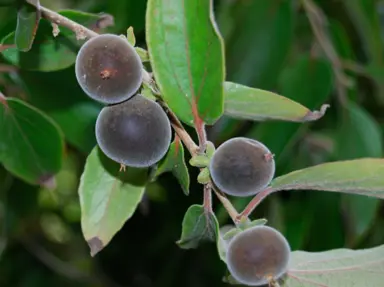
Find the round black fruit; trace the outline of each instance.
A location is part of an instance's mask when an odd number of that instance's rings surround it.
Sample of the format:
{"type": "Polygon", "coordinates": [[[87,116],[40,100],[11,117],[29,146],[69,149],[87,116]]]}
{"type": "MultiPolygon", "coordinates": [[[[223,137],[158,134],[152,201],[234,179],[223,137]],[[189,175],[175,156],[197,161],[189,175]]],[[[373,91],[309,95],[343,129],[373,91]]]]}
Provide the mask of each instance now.
{"type": "Polygon", "coordinates": [[[255,226],[240,233],[231,240],[228,246],[226,257],[227,266],[233,278],[242,284],[253,286],[259,286],[267,284],[273,280],[277,280],[286,272],[290,256],[290,247],[286,239],[279,231],[267,226],[255,226]]]}
{"type": "Polygon", "coordinates": [[[137,95],[132,98],[120,104],[104,107],[98,117],[96,124],[96,136],[97,142],[100,148],[108,157],[117,162],[127,166],[138,167],[147,167],[152,165],[159,161],[166,153],[169,147],[171,140],[171,126],[168,117],[159,104],[140,95],[137,95]]]}
{"type": "Polygon", "coordinates": [[[133,96],[139,88],[142,82],[142,64],[140,59],[134,48],[127,40],[112,34],[102,34],[87,41],[81,48],[77,56],[75,67],[77,81],[85,93],[91,98],[99,102],[106,104],[114,104],[122,102],[133,96]]]}
{"type": "Polygon", "coordinates": [[[274,175],[275,169],[275,164],[273,156],[267,147],[261,143],[255,140],[242,137],[237,137],[224,142],[215,152],[210,162],[209,167],[212,181],[221,191],[227,194],[241,197],[253,195],[264,189],[271,181],[274,175]]]}

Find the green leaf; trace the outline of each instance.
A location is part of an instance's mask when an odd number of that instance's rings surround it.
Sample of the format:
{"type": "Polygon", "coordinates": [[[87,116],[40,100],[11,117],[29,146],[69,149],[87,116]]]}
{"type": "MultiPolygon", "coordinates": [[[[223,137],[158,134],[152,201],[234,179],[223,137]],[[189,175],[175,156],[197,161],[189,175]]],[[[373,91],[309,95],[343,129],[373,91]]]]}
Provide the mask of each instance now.
{"type": "Polygon", "coordinates": [[[136,40],[133,28],[132,26],[128,28],[127,31],[127,39],[129,43],[133,46],[137,45],[136,44],[136,40]]]}
{"type": "MultiPolygon", "coordinates": [[[[339,159],[344,160],[354,159],[366,157],[382,157],[383,151],[383,143],[380,126],[371,115],[366,112],[363,108],[352,102],[348,104],[347,109],[343,116],[341,125],[337,133],[336,148],[335,153],[339,159]]],[[[345,195],[342,202],[350,230],[350,236],[355,237],[359,237],[369,229],[375,218],[380,201],[372,198],[362,198],[358,196],[345,195]]]]}
{"type": "Polygon", "coordinates": [[[38,27],[41,16],[39,9],[40,4],[38,0],[28,0],[23,3],[20,8],[18,12],[17,20],[17,24],[15,34],[15,43],[18,50],[25,52],[29,51],[31,49],[38,27]]]}
{"type": "MultiPolygon", "coordinates": [[[[27,53],[20,53],[17,48],[9,48],[1,52],[3,53],[4,58],[12,64],[25,70],[40,71],[46,72],[64,69],[74,64],[76,59],[77,53],[81,45],[80,41],[76,39],[75,33],[66,28],[60,28],[60,32],[58,36],[55,37],[52,32],[52,26],[47,20],[43,19],[40,22],[38,31],[32,47],[27,53]]],[[[59,13],[83,25],[88,26],[100,19],[98,15],[69,10],[65,10],[59,13]]],[[[14,45],[15,31],[3,38],[1,43],[7,45],[14,45]]]]}
{"type": "Polygon", "coordinates": [[[146,34],[149,54],[155,78],[165,100],[169,106],[183,122],[192,125],[197,121],[203,120],[206,124],[213,124],[223,114],[223,83],[225,76],[222,39],[216,27],[213,17],[212,0],[171,0],[167,1],[161,0],[149,0],[146,17],[146,34]]]}
{"type": "Polygon", "coordinates": [[[148,52],[144,49],[139,47],[135,47],[135,49],[139,56],[142,62],[149,62],[149,57],[148,52]]]}
{"type": "Polygon", "coordinates": [[[274,191],[285,190],[299,190],[303,189],[310,190],[315,190],[330,191],[363,195],[380,198],[384,198],[384,177],[382,176],[384,171],[384,159],[364,158],[362,159],[350,160],[326,163],[295,171],[276,178],[272,181],[271,186],[274,191]]]}
{"type": "Polygon", "coordinates": [[[47,116],[35,108],[20,100],[12,98],[6,98],[5,102],[0,104],[0,162],[2,162],[5,168],[15,175],[31,184],[44,184],[56,174],[61,168],[64,146],[63,138],[61,132],[55,123],[47,116]]]}
{"type": "Polygon", "coordinates": [[[122,228],[124,224],[134,213],[143,196],[147,179],[147,174],[146,169],[141,169],[127,168],[126,171],[120,171],[120,165],[110,160],[102,153],[98,147],[95,147],[87,159],[84,171],[81,177],[79,189],[81,212],[81,224],[83,235],[89,246],[91,251],[91,255],[94,256],[106,246],[117,232],[122,228]]]}
{"type": "Polygon", "coordinates": [[[301,251],[296,251],[292,252],[288,271],[284,281],[280,286],[289,287],[298,287],[331,286],[343,287],[358,286],[365,286],[378,287],[382,286],[384,271],[384,245],[375,248],[358,250],[338,249],[322,252],[312,253],[301,251]]]}
{"type": "MultiPolygon", "coordinates": [[[[326,61],[319,59],[313,59],[308,55],[304,55],[297,60],[294,64],[285,69],[280,80],[280,93],[286,97],[305,106],[311,110],[320,107],[329,97],[332,89],[333,79],[333,75],[331,65],[326,61]]],[[[279,162],[285,148],[289,144],[296,139],[300,130],[308,127],[298,123],[280,122],[266,122],[256,126],[247,133],[246,137],[254,138],[264,143],[275,155],[276,161],[279,162]]]]}
{"type": "MultiPolygon", "coordinates": [[[[284,69],[279,81],[279,89],[280,93],[289,99],[301,104],[311,110],[316,109],[323,104],[329,97],[332,91],[333,77],[332,67],[329,62],[321,59],[312,58],[310,55],[304,55],[296,59],[293,64],[284,69]]],[[[297,139],[301,132],[308,128],[308,125],[292,122],[264,122],[256,124],[246,133],[246,137],[252,138],[256,139],[266,145],[272,152],[275,156],[275,160],[279,166],[284,166],[283,160],[287,160],[291,161],[291,157],[287,157],[285,152],[297,139]]],[[[249,203],[244,200],[239,198],[233,202],[240,209],[242,209],[249,203]]],[[[259,104],[254,104],[255,110],[259,104]]]]}
{"type": "Polygon", "coordinates": [[[219,236],[219,226],[217,220],[215,216],[212,212],[206,212],[203,206],[199,205],[191,205],[187,211],[184,217],[182,225],[182,232],[180,240],[177,241],[177,243],[180,247],[184,249],[188,249],[197,248],[200,243],[204,241],[216,241],[219,236]]]}
{"type": "Polygon", "coordinates": [[[225,115],[232,117],[241,119],[258,121],[271,120],[279,120],[295,122],[300,122],[313,121],[320,118],[324,115],[327,105],[323,105],[320,110],[312,112],[307,108],[300,104],[290,99],[265,90],[251,88],[246,86],[230,82],[226,82],[224,85],[225,93],[225,115]]]}
{"type": "Polygon", "coordinates": [[[171,172],[178,181],[185,195],[189,195],[189,191],[190,179],[188,169],[185,162],[184,149],[183,145],[177,136],[173,143],[171,144],[167,154],[158,165],[155,176],[158,176],[163,173],[167,172],[171,172]]]}

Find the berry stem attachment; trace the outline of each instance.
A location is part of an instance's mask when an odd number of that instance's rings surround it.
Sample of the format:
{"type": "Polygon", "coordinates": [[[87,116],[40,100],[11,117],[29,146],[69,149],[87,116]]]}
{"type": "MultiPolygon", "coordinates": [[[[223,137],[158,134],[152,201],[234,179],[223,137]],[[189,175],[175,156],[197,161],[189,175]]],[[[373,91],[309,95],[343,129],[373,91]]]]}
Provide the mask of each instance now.
{"type": "Polygon", "coordinates": [[[207,144],[207,138],[205,129],[205,125],[204,125],[203,121],[199,121],[194,124],[196,124],[195,128],[198,136],[199,144],[199,152],[201,153],[205,152],[207,144]]]}
{"type": "Polygon", "coordinates": [[[206,213],[213,213],[212,206],[212,187],[211,183],[209,183],[204,185],[204,199],[203,203],[204,209],[206,213]]]}
{"type": "Polygon", "coordinates": [[[225,195],[221,194],[221,192],[217,190],[213,187],[213,189],[218,199],[219,199],[223,206],[227,211],[232,220],[235,224],[236,226],[239,221],[239,218],[241,218],[240,214],[237,211],[232,204],[227,198],[225,195]]]}
{"type": "Polygon", "coordinates": [[[98,35],[99,34],[95,32],[69,19],[53,11],[42,6],[39,6],[40,9],[42,17],[53,23],[57,24],[57,25],[65,27],[75,32],[76,34],[76,39],[81,40],[94,37],[98,35]]]}
{"type": "Polygon", "coordinates": [[[242,218],[248,218],[249,216],[253,211],[261,202],[261,201],[273,192],[275,191],[270,187],[267,187],[266,189],[256,195],[245,208],[237,217],[237,220],[240,220],[242,218]]]}
{"type": "Polygon", "coordinates": [[[192,156],[197,155],[198,147],[188,133],[184,128],[180,121],[174,113],[169,109],[165,103],[161,101],[160,104],[166,109],[167,113],[168,116],[172,126],[176,133],[182,141],[188,150],[191,155],[192,156]]]}

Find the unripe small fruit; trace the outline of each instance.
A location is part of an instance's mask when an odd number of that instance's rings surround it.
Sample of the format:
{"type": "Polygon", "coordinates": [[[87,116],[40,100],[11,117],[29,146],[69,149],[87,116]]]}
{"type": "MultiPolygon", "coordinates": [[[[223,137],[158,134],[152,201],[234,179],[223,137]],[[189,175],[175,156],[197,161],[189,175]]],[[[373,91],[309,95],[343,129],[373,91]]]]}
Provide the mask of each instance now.
{"type": "Polygon", "coordinates": [[[260,286],[268,283],[272,280],[277,280],[286,272],[290,256],[290,247],[286,239],[279,231],[267,226],[255,226],[244,231],[238,234],[229,242],[226,257],[227,266],[231,274],[239,283],[251,286],[260,286]]]}
{"type": "Polygon", "coordinates": [[[136,96],[120,104],[104,107],[100,113],[96,122],[96,136],[97,142],[100,148],[108,157],[117,162],[132,167],[147,167],[152,165],[159,161],[166,153],[171,142],[171,126],[168,117],[159,104],[140,95],[136,96]]]}
{"type": "Polygon", "coordinates": [[[106,104],[114,104],[122,102],[133,96],[139,88],[142,82],[142,64],[140,58],[131,44],[126,40],[117,35],[109,34],[102,34],[87,41],[79,50],[76,60],[75,69],[77,81],[85,93],[91,98],[99,102],[106,104]]]}
{"type": "Polygon", "coordinates": [[[235,196],[243,197],[253,195],[264,189],[271,181],[274,175],[275,169],[275,163],[272,154],[266,146],[255,140],[242,137],[237,137],[229,140],[220,145],[211,159],[209,167],[212,181],[224,193],[235,196]]]}

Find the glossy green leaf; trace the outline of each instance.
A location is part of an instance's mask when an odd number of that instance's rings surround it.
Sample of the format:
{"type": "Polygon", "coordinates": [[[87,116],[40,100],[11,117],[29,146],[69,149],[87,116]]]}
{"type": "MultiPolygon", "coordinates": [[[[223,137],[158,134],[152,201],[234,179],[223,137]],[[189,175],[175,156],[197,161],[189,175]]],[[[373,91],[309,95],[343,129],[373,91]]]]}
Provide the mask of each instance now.
{"type": "Polygon", "coordinates": [[[0,160],[6,169],[20,178],[31,184],[44,184],[56,174],[61,168],[64,146],[62,134],[56,124],[47,116],[35,108],[20,100],[12,98],[6,98],[5,102],[0,104],[0,160]]]}
{"type": "Polygon", "coordinates": [[[320,111],[312,111],[300,104],[290,99],[265,90],[251,88],[246,86],[230,82],[226,82],[224,85],[225,93],[225,114],[232,117],[241,119],[258,121],[271,120],[279,120],[295,122],[303,122],[316,120],[322,117],[327,107],[325,104],[320,111]]]}
{"type": "MultiPolygon", "coordinates": [[[[47,20],[43,19],[40,22],[38,31],[32,47],[27,53],[20,53],[17,48],[9,48],[3,51],[2,53],[6,60],[12,64],[25,70],[40,71],[47,72],[64,69],[74,64],[77,56],[77,52],[82,43],[82,42],[76,39],[76,34],[69,30],[70,29],[60,27],[60,32],[58,36],[54,36],[51,24],[47,20]]],[[[83,25],[90,26],[98,20],[101,17],[94,14],[80,12],[69,10],[64,10],[61,14],[83,25]]],[[[15,32],[13,32],[2,39],[2,44],[10,45],[14,44],[15,32]]]]}
{"type": "Polygon", "coordinates": [[[171,172],[178,181],[185,195],[189,194],[190,179],[188,169],[185,162],[184,151],[183,145],[178,137],[177,137],[171,145],[166,156],[162,160],[159,164],[155,175],[158,176],[163,173],[167,172],[171,172]]]}
{"type": "Polygon", "coordinates": [[[165,100],[169,106],[183,122],[192,125],[197,121],[203,120],[206,124],[213,124],[222,115],[224,107],[223,100],[223,83],[225,75],[222,40],[214,22],[212,8],[212,0],[149,0],[146,17],[146,37],[151,63],[156,81],[165,100]]]}
{"type": "MultiPolygon", "coordinates": [[[[361,107],[352,102],[349,103],[341,121],[342,122],[337,134],[336,147],[336,153],[339,159],[346,160],[367,157],[382,157],[383,151],[383,141],[380,127],[373,117],[369,114],[361,107]]],[[[349,226],[351,236],[360,236],[369,229],[375,218],[380,201],[372,198],[363,198],[356,196],[345,195],[343,198],[343,206],[349,226]]]]}
{"type": "Polygon", "coordinates": [[[25,52],[29,51],[31,49],[38,27],[41,16],[39,9],[40,4],[38,0],[29,0],[24,2],[19,9],[18,13],[17,24],[15,34],[15,43],[18,50],[25,52]]]}
{"type": "Polygon", "coordinates": [[[288,287],[292,287],[335,286],[339,287],[362,286],[381,287],[384,275],[384,245],[373,248],[358,250],[338,249],[322,252],[312,253],[301,251],[296,251],[292,252],[288,271],[281,286],[288,287]]]}
{"type": "MultiPolygon", "coordinates": [[[[285,69],[280,80],[280,93],[286,97],[305,106],[310,110],[317,109],[326,102],[330,95],[332,89],[333,77],[331,65],[326,61],[319,59],[313,59],[308,55],[304,55],[298,59],[295,63],[285,69]]],[[[295,140],[301,128],[306,127],[298,123],[272,122],[266,122],[255,127],[247,133],[247,137],[254,138],[264,143],[275,155],[276,160],[278,163],[285,148],[295,140]]]]}
{"type": "Polygon", "coordinates": [[[384,198],[384,177],[382,176],[384,171],[384,159],[364,158],[362,159],[350,160],[326,163],[295,171],[274,179],[271,184],[272,189],[276,191],[281,190],[301,190],[299,189],[329,191],[364,195],[379,198],[384,198]]]}
{"type": "Polygon", "coordinates": [[[127,220],[133,215],[143,196],[147,178],[146,169],[141,169],[127,168],[126,171],[120,171],[120,165],[110,160],[96,146],[87,159],[83,174],[80,181],[79,191],[81,210],[81,224],[83,235],[90,248],[92,257],[99,252],[108,244],[113,237],[122,227],[127,220]]]}
{"type": "Polygon", "coordinates": [[[216,241],[219,235],[219,229],[217,220],[214,214],[205,211],[203,206],[199,205],[191,205],[185,214],[182,225],[182,232],[180,240],[177,241],[177,243],[181,248],[186,249],[197,248],[200,243],[206,241],[216,241]]]}

